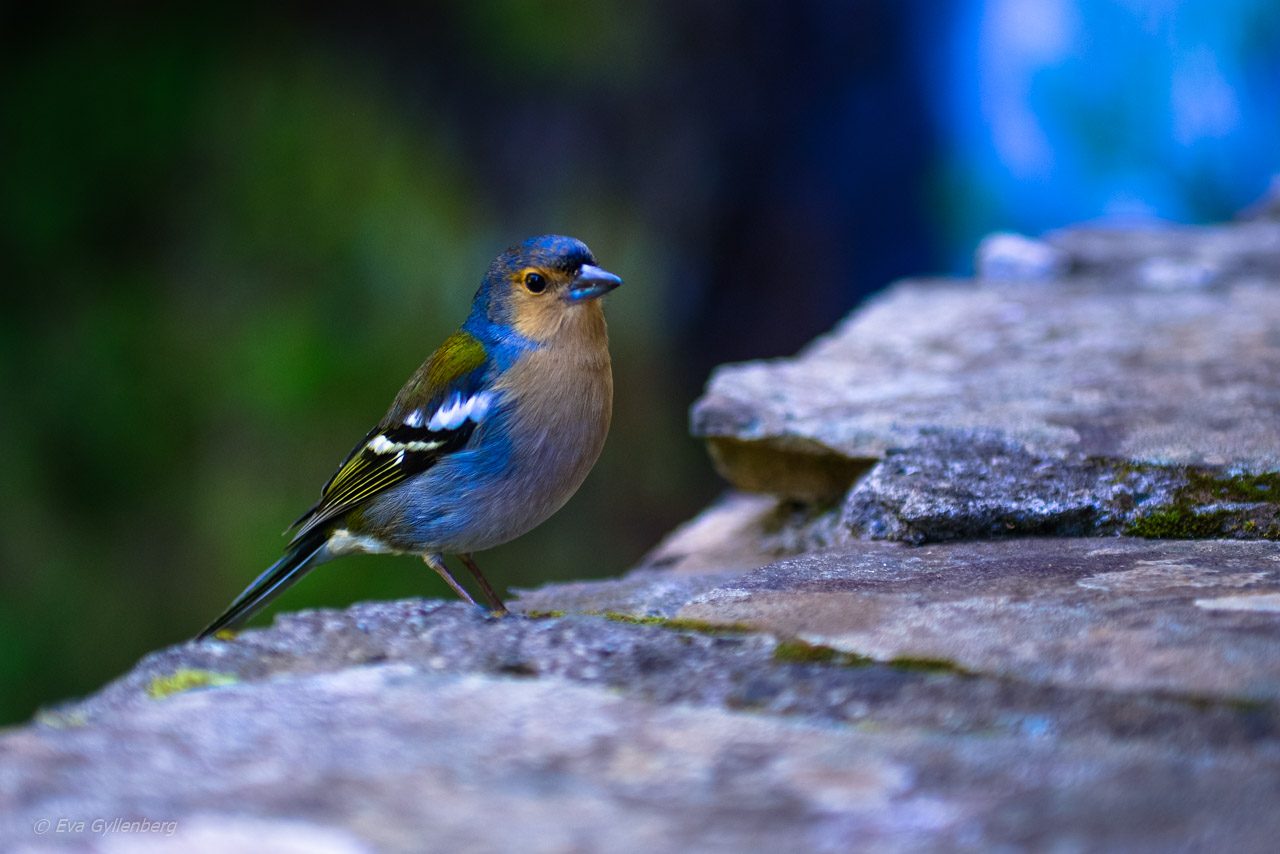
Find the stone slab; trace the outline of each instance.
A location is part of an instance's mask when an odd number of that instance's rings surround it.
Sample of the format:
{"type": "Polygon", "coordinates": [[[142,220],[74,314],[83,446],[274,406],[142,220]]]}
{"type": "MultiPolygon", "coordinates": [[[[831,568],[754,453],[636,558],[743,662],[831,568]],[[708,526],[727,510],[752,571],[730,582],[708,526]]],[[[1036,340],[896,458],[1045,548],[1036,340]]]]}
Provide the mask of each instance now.
{"type": "MultiPolygon", "coordinates": [[[[1160,541],[1084,538],[1007,540],[909,547],[888,543],[862,543],[781,561],[750,573],[727,576],[707,590],[707,575],[691,579],[688,602],[677,606],[670,579],[662,615],[682,619],[743,625],[882,661],[922,659],[946,662],[966,671],[1064,687],[1273,702],[1280,699],[1280,546],[1264,541],[1160,541]]],[[[590,610],[630,609],[636,597],[602,581],[589,599],[580,588],[573,605],[590,610]]],[[[548,602],[537,593],[530,605],[548,602]]]]}
{"type": "Polygon", "coordinates": [[[866,541],[741,573],[639,571],[617,581],[554,585],[521,596],[518,613],[499,620],[460,603],[409,600],[283,615],[272,628],[163,649],[91,698],[43,713],[34,725],[0,734],[0,848],[7,850],[227,850],[252,839],[279,850],[505,850],[517,843],[526,850],[990,850],[994,849],[1265,850],[1280,828],[1273,801],[1280,779],[1280,547],[1267,542],[1153,542],[1117,539],[1035,540],[911,546],[866,541]],[[94,835],[94,819],[175,823],[171,836],[160,833],[94,835]],[[38,821],[85,821],[85,829],[37,834],[38,821]]]}
{"type": "MultiPolygon", "coordinates": [[[[718,469],[734,486],[818,505],[849,499],[844,519],[852,535],[923,542],[996,533],[1077,535],[1122,532],[1158,536],[1230,536],[1280,538],[1280,222],[1257,221],[1204,228],[1069,229],[1044,239],[1055,262],[1027,279],[906,281],[873,300],[796,357],[717,368],[691,415],[693,433],[706,439],[718,469]],[[1205,481],[1223,484],[1216,492],[1196,489],[1205,481]]],[[[1006,273],[1026,265],[1027,247],[1019,243],[1016,259],[994,258],[989,265],[1006,273]]],[[[1007,239],[988,250],[1009,253],[1007,239]]]]}
{"type": "Polygon", "coordinates": [[[560,679],[607,688],[644,701],[700,705],[892,730],[910,728],[941,734],[1036,734],[1067,738],[1134,740],[1199,749],[1248,745],[1280,739],[1280,705],[1215,699],[1201,694],[1144,696],[1079,686],[1058,686],[977,673],[948,662],[891,659],[882,661],[811,646],[786,633],[747,623],[660,618],[656,613],[676,614],[713,591],[731,589],[732,578],[703,575],[665,578],[652,572],[621,580],[554,586],[522,600],[525,615],[495,621],[463,605],[410,601],[356,605],[344,612],[318,611],[286,615],[271,631],[249,631],[234,641],[185,644],[148,656],[131,672],[86,700],[42,713],[40,723],[53,728],[74,728],[146,711],[166,695],[197,689],[259,683],[283,676],[312,675],[381,664],[407,664],[424,673],[560,679]],[[564,610],[547,612],[536,606],[550,604],[564,610]]]}
{"type": "Polygon", "coordinates": [[[982,735],[948,740],[911,733],[875,733],[734,712],[633,701],[606,690],[560,680],[436,675],[402,664],[379,664],[196,691],[70,729],[33,728],[0,736],[0,844],[7,850],[226,850],[256,832],[259,846],[273,840],[285,850],[355,851],[776,850],[989,850],[1000,847],[1154,851],[1212,841],[1236,851],[1262,851],[1280,829],[1273,798],[1280,781],[1280,759],[1273,750],[1198,755],[1142,743],[1125,746],[982,735]],[[163,822],[173,833],[100,836],[90,830],[39,833],[43,821],[93,822],[116,817],[163,822]]]}
{"type": "Polygon", "coordinates": [[[702,437],[820,448],[853,459],[881,459],[888,449],[906,447],[941,430],[995,430],[1039,454],[1070,452],[1155,465],[1237,466],[1250,471],[1280,471],[1280,289],[1273,282],[1252,280],[1179,294],[1120,289],[1105,282],[1064,280],[1051,287],[1000,283],[906,282],[873,301],[797,358],[719,367],[692,413],[692,431],[702,437]]]}

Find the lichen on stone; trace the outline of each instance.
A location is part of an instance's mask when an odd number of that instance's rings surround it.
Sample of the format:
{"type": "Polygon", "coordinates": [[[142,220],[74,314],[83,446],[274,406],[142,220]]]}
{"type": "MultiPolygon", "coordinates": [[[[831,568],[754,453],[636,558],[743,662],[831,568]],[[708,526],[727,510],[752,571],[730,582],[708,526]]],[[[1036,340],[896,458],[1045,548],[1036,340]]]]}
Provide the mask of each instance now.
{"type": "Polygon", "coordinates": [[[694,632],[704,634],[738,634],[759,632],[755,627],[740,623],[722,623],[680,618],[646,615],[640,616],[618,611],[594,612],[592,615],[601,616],[613,621],[633,624],[658,626],[668,630],[694,632]]]}
{"type": "Polygon", "coordinates": [[[38,712],[35,716],[35,720],[39,725],[55,729],[80,728],[88,722],[87,716],[83,710],[74,709],[67,711],[52,709],[45,709],[38,712]]]}
{"type": "Polygon", "coordinates": [[[146,692],[149,697],[157,700],[195,689],[226,686],[239,682],[238,678],[231,674],[191,668],[181,668],[170,674],[153,677],[147,687],[146,692]]]}
{"type": "Polygon", "coordinates": [[[1124,533],[1147,538],[1178,539],[1235,538],[1280,540],[1280,473],[1235,473],[1192,467],[1184,469],[1185,483],[1175,490],[1167,504],[1135,515],[1125,528],[1124,533]]]}
{"type": "Polygon", "coordinates": [[[811,664],[824,664],[836,666],[853,667],[867,666],[874,663],[874,660],[868,657],[838,650],[828,646],[809,643],[798,638],[781,639],[774,648],[773,657],[775,661],[786,663],[811,664]]]}
{"type": "Polygon", "coordinates": [[[891,658],[887,663],[891,666],[900,670],[927,673],[947,674],[961,676],[975,676],[973,672],[949,660],[936,658],[905,656],[891,658]]]}

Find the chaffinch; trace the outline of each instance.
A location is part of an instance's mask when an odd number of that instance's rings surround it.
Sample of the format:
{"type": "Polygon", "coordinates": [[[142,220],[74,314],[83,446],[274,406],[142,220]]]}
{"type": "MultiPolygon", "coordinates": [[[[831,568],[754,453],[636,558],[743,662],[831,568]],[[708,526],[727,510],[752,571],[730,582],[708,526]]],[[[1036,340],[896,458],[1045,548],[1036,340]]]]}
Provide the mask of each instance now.
{"type": "Polygon", "coordinates": [[[580,240],[550,234],[528,240],[501,253],[491,265],[476,294],[467,320],[430,356],[401,389],[385,416],[355,447],[322,490],[320,500],[290,527],[296,530],[282,558],[264,571],[199,637],[242,624],[317,565],[352,552],[418,554],[464,601],[475,602],[444,565],[444,554],[457,555],[474,577],[492,610],[505,613],[505,607],[470,555],[503,543],[531,530],[563,506],[579,487],[601,452],[611,419],[612,375],[601,297],[621,284],[621,279],[597,266],[593,255],[580,240]]]}

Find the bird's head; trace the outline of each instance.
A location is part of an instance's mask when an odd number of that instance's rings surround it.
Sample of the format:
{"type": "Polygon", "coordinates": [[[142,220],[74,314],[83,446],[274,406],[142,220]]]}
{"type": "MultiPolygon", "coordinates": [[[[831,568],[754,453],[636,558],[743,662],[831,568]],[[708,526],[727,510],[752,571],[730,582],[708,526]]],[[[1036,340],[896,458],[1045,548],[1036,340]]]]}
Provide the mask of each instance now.
{"type": "Polygon", "coordinates": [[[537,341],[547,341],[559,335],[602,324],[601,297],[623,283],[619,277],[600,268],[586,245],[575,238],[556,235],[546,235],[529,239],[503,252],[492,263],[476,296],[472,315],[483,314],[487,322],[510,327],[525,337],[537,341]]]}

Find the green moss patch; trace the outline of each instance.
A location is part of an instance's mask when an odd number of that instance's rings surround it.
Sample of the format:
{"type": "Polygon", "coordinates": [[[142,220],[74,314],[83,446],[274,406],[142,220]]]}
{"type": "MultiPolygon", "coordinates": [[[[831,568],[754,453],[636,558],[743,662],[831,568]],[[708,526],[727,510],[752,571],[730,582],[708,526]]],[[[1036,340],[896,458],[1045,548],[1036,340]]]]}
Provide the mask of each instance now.
{"type": "Polygon", "coordinates": [[[667,618],[656,616],[638,616],[616,611],[607,611],[605,612],[587,612],[595,616],[602,616],[612,621],[632,624],[645,625],[662,625],[667,622],[667,618]]]}
{"type": "Polygon", "coordinates": [[[592,612],[592,613],[613,621],[641,625],[653,625],[675,631],[685,631],[706,634],[731,634],[758,633],[758,629],[749,625],[738,623],[717,623],[698,620],[678,618],[669,618],[658,616],[638,616],[616,611],[592,612]]]}
{"type": "Polygon", "coordinates": [[[914,657],[898,657],[882,662],[869,657],[842,651],[828,646],[809,643],[798,639],[790,638],[779,641],[774,650],[773,659],[781,663],[819,664],[846,667],[864,667],[879,663],[901,670],[925,673],[937,673],[962,676],[974,676],[972,672],[949,660],[914,657]]]}
{"type": "Polygon", "coordinates": [[[904,657],[891,658],[886,664],[901,670],[928,673],[941,673],[962,676],[975,676],[973,672],[966,669],[949,660],[919,657],[904,657]]]}
{"type": "Polygon", "coordinates": [[[773,651],[774,661],[789,663],[821,664],[848,667],[863,667],[874,663],[873,659],[863,656],[845,652],[823,645],[813,644],[796,639],[785,639],[778,642],[773,651]]]}
{"type": "Polygon", "coordinates": [[[181,668],[166,676],[157,676],[152,679],[146,690],[147,695],[153,699],[161,699],[195,689],[216,687],[236,684],[239,680],[234,675],[198,669],[181,668]]]}
{"type": "Polygon", "coordinates": [[[1194,539],[1237,537],[1280,540],[1280,473],[1246,474],[1232,475],[1188,467],[1185,471],[1186,483],[1174,493],[1172,504],[1145,513],[1132,520],[1126,527],[1124,533],[1145,538],[1194,539]]]}
{"type": "Polygon", "coordinates": [[[1191,468],[1188,472],[1188,482],[1186,490],[1212,496],[1216,501],[1235,502],[1262,502],[1280,504],[1280,473],[1242,474],[1231,476],[1216,475],[1191,468]]]}
{"type": "Polygon", "coordinates": [[[678,631],[688,631],[706,634],[746,634],[757,633],[761,631],[756,627],[742,623],[717,623],[692,619],[670,618],[661,624],[666,628],[678,631]]]}
{"type": "MultiPolygon", "coordinates": [[[[1229,535],[1232,522],[1237,521],[1237,514],[1226,511],[1199,511],[1195,508],[1175,507],[1155,511],[1132,521],[1125,531],[1129,535],[1155,539],[1200,539],[1215,538],[1229,535]]],[[[1247,521],[1241,528],[1247,530],[1250,526],[1247,521]]],[[[1252,527],[1257,527],[1255,522],[1252,527]]]]}

